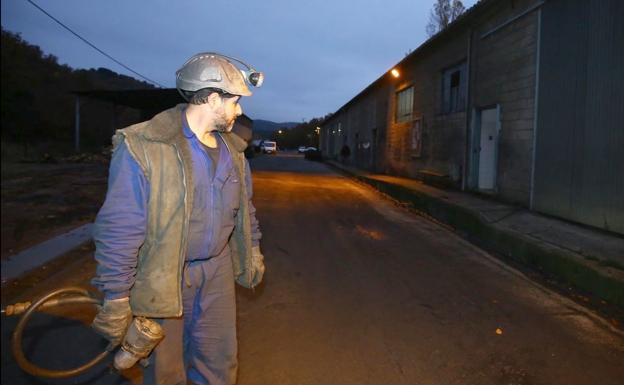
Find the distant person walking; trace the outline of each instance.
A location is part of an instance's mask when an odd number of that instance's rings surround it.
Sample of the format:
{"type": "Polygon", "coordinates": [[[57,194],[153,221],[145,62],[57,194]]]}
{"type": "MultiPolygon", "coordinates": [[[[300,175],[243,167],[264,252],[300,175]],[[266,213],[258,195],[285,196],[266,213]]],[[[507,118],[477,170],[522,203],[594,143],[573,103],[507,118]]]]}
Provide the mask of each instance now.
{"type": "Polygon", "coordinates": [[[347,160],[350,156],[351,153],[350,148],[347,144],[344,144],[340,152],[341,158],[343,163],[347,161],[347,160]]]}
{"type": "Polygon", "coordinates": [[[201,53],[190,58],[176,73],[176,85],[181,95],[189,102],[164,111],[150,120],[119,130],[113,138],[114,147],[106,199],[96,218],[94,234],[98,267],[93,283],[104,293],[104,303],[93,323],[93,328],[115,344],[121,342],[133,317],[147,317],[160,323],[165,336],[150,356],[150,364],[144,372],[144,384],[174,385],[191,383],[205,385],[227,385],[236,383],[237,361],[236,317],[234,281],[246,287],[256,287],[261,281],[265,270],[259,244],[261,236],[252,201],[252,184],[249,166],[243,153],[248,143],[230,131],[237,117],[242,114],[239,98],[252,95],[246,82],[260,87],[264,76],[243,62],[215,53],[201,53]],[[233,65],[233,60],[246,66],[244,71],[233,65]]]}

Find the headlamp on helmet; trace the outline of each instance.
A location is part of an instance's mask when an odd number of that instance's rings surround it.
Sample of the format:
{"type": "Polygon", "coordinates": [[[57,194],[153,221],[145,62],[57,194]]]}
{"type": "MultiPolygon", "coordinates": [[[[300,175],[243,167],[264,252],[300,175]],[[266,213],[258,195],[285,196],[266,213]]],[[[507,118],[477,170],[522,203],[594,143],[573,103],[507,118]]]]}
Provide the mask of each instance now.
{"type": "Polygon", "coordinates": [[[182,96],[188,100],[187,94],[196,92],[201,89],[208,88],[214,88],[233,95],[250,96],[251,92],[245,83],[248,83],[256,87],[260,87],[263,83],[264,77],[263,73],[257,71],[252,67],[239,59],[211,52],[197,54],[190,58],[176,73],[176,87],[182,96]],[[243,65],[246,69],[240,69],[231,62],[233,61],[237,62],[243,65]]]}
{"type": "Polygon", "coordinates": [[[249,83],[256,87],[260,87],[263,83],[264,79],[264,75],[262,72],[258,72],[254,70],[250,71],[243,71],[245,77],[249,83]]]}

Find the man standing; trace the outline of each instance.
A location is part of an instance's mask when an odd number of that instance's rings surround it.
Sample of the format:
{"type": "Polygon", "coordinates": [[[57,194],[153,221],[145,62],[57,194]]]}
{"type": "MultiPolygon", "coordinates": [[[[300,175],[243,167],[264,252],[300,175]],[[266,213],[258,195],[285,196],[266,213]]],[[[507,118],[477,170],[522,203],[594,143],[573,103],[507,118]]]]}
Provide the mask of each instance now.
{"type": "Polygon", "coordinates": [[[111,162],[107,197],[96,219],[94,234],[98,267],[93,283],[105,294],[104,304],[93,322],[94,329],[115,344],[121,342],[133,317],[138,316],[154,319],[162,326],[165,336],[150,357],[150,364],[144,372],[144,384],[172,385],[186,384],[187,380],[199,385],[232,384],[236,382],[237,360],[236,320],[234,281],[246,287],[255,287],[261,280],[264,272],[263,257],[259,248],[260,232],[251,200],[252,190],[249,166],[243,154],[246,142],[231,132],[236,118],[242,114],[239,98],[252,95],[246,82],[260,87],[264,76],[243,62],[215,53],[201,53],[190,58],[176,73],[176,87],[188,102],[162,112],[150,120],[119,130],[113,138],[115,148],[111,162]],[[238,62],[247,68],[243,71],[231,62],[238,62]]]}

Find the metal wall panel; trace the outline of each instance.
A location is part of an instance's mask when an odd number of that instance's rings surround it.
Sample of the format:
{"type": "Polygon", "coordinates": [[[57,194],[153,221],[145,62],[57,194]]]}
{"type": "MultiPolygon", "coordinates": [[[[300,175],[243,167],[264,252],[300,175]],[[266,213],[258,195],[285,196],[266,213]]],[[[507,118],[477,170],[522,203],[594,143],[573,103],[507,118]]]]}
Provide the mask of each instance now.
{"type": "Polygon", "coordinates": [[[533,196],[533,208],[538,211],[624,234],[624,23],[620,20],[624,12],[624,2],[620,0],[550,0],[545,3],[542,12],[542,21],[537,128],[533,196]]]}

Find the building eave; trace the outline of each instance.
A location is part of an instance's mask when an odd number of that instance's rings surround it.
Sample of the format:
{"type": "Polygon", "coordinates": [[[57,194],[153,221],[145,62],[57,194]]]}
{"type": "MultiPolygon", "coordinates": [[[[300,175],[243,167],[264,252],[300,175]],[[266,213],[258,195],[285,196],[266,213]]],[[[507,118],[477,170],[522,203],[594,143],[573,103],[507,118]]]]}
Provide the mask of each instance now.
{"type": "Polygon", "coordinates": [[[341,113],[350,107],[354,103],[374,88],[382,85],[384,79],[390,75],[390,71],[410,61],[415,60],[426,51],[439,44],[465,26],[483,12],[488,9],[491,5],[500,0],[480,0],[461,15],[446,28],[429,38],[416,49],[386,71],[378,78],[370,84],[337,110],[321,126],[325,126],[341,113]]]}

